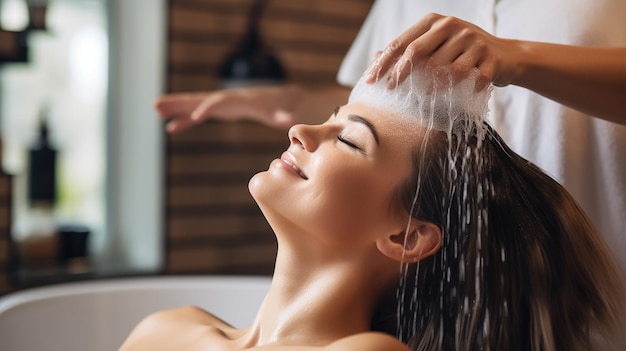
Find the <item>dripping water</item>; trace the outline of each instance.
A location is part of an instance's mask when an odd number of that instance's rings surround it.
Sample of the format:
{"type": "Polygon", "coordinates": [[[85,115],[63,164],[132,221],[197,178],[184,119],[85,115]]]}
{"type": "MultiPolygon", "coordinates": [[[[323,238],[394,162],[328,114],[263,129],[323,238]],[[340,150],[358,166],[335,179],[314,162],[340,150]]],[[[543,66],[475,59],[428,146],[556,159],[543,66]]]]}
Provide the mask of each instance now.
{"type": "MultiPolygon", "coordinates": [[[[419,124],[424,130],[424,136],[418,148],[420,161],[424,162],[428,143],[442,133],[446,135],[447,147],[443,167],[443,191],[440,197],[442,241],[441,250],[430,260],[437,260],[436,264],[429,264],[433,268],[424,270],[421,263],[401,265],[401,279],[397,293],[397,329],[399,338],[417,350],[489,350],[492,343],[487,341],[500,336],[491,334],[497,330],[498,317],[507,315],[508,303],[506,299],[501,307],[492,312],[488,307],[488,292],[485,285],[490,268],[488,214],[487,201],[492,194],[490,180],[484,176],[483,170],[489,162],[482,154],[482,145],[487,132],[484,126],[490,92],[490,88],[478,93],[474,90],[476,74],[460,82],[454,82],[451,73],[445,71],[427,72],[419,67],[411,67],[412,73],[406,81],[391,90],[384,88],[385,76],[372,86],[359,81],[353,90],[350,101],[360,100],[376,107],[418,120],[419,124]],[[431,89],[435,79],[447,79],[449,88],[441,90],[431,89]],[[425,285],[420,280],[422,276],[430,276],[431,282],[425,285]]],[[[411,213],[418,213],[418,199],[426,185],[422,183],[427,175],[418,171],[411,209],[411,213]]],[[[503,264],[506,260],[506,254],[503,246],[494,256],[503,264]]],[[[500,275],[498,280],[504,289],[504,277],[500,275]]],[[[408,238],[409,221],[404,239],[408,238]]]]}

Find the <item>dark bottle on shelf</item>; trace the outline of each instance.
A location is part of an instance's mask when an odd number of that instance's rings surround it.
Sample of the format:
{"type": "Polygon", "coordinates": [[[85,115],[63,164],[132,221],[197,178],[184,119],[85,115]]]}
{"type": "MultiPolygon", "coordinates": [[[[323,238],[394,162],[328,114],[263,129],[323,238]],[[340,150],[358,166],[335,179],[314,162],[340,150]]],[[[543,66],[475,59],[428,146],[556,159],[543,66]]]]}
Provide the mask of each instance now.
{"type": "Polygon", "coordinates": [[[57,151],[50,142],[48,123],[46,114],[42,114],[37,138],[30,148],[29,153],[28,199],[31,205],[42,203],[53,206],[56,200],[56,175],[57,151]]]}
{"type": "Polygon", "coordinates": [[[266,3],[266,0],[258,0],[253,5],[249,14],[247,30],[245,36],[234,52],[229,55],[219,69],[218,74],[224,88],[233,88],[243,86],[271,84],[283,81],[286,77],[282,66],[279,60],[264,44],[261,38],[260,31],[260,18],[266,3]]]}

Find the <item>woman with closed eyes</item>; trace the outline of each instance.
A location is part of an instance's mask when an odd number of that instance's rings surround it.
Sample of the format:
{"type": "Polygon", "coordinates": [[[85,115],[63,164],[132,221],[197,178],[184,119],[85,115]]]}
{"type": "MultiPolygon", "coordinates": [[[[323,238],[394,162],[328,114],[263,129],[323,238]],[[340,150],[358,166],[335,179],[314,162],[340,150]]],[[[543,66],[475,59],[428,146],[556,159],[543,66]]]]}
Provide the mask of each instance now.
{"type": "MultiPolygon", "coordinates": [[[[559,184],[509,149],[481,117],[482,111],[469,105],[475,89],[433,96],[413,86],[386,97],[376,93],[384,87],[361,82],[356,86],[348,103],[336,109],[322,125],[294,125],[289,131],[290,147],[265,170],[251,177],[249,189],[275,233],[278,244],[275,271],[269,291],[251,326],[238,330],[206,311],[189,307],[155,313],[139,323],[120,350],[268,350],[391,351],[422,350],[588,350],[597,336],[609,343],[612,333],[624,328],[618,317],[624,308],[620,273],[604,244],[583,211],[559,184]]],[[[488,100],[477,97],[480,107],[488,100]]]]}

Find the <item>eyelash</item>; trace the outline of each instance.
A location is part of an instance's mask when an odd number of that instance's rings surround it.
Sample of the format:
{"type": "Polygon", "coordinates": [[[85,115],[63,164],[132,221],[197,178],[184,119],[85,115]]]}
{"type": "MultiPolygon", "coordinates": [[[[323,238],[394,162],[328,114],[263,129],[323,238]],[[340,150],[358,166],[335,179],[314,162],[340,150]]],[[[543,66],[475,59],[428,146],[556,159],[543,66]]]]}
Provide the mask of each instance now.
{"type": "Polygon", "coordinates": [[[360,151],[362,151],[362,149],[360,147],[353,143],[345,139],[340,135],[338,135],[337,138],[337,140],[351,147],[360,151]]]}

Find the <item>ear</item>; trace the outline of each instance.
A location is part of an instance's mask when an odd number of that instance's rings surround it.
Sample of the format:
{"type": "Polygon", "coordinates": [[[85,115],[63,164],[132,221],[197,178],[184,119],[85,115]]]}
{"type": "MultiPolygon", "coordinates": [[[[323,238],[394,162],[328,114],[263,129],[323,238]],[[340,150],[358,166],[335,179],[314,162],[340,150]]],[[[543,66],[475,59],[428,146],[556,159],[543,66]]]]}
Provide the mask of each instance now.
{"type": "Polygon", "coordinates": [[[376,243],[378,249],[385,255],[394,260],[401,262],[416,262],[426,258],[436,253],[441,246],[442,238],[442,234],[440,228],[432,222],[420,221],[412,218],[408,229],[396,234],[381,237],[376,243]]]}

